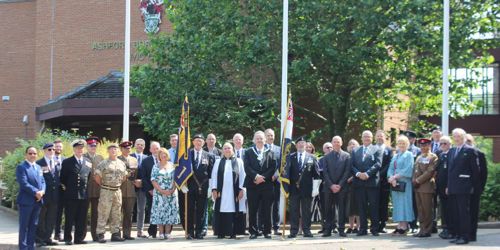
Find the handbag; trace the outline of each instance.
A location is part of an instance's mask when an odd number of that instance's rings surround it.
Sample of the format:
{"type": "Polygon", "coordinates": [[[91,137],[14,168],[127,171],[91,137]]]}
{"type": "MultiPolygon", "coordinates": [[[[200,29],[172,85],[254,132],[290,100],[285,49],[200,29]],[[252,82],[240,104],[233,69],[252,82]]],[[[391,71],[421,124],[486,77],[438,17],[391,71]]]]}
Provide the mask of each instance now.
{"type": "MultiPolygon", "coordinates": [[[[406,186],[406,182],[401,181],[397,181],[397,182],[396,186],[392,186],[391,184],[390,189],[391,191],[400,192],[405,192],[406,186]]],[[[397,159],[399,158],[399,154],[394,162],[394,173],[396,172],[397,166],[397,159]]]]}
{"type": "Polygon", "coordinates": [[[406,182],[401,181],[397,181],[397,182],[396,186],[392,186],[391,184],[390,189],[391,191],[400,192],[405,192],[406,184],[406,182]]]}

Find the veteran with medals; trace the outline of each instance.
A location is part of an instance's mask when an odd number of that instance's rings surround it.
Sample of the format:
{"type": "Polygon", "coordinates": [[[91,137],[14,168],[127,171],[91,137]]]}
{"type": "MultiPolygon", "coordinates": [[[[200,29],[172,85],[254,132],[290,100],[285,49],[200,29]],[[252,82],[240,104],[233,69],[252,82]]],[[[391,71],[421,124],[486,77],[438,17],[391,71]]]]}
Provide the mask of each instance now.
{"type": "Polygon", "coordinates": [[[123,238],[126,240],[132,240],[136,239],[131,236],[132,222],[132,218],[136,197],[135,185],[134,184],[136,181],[138,166],[138,160],[130,155],[130,151],[133,144],[131,141],[125,141],[118,145],[120,146],[121,154],[118,158],[125,163],[126,168],[128,175],[127,179],[123,182],[121,186],[122,198],[122,216],[123,214],[122,222],[123,238]]]}

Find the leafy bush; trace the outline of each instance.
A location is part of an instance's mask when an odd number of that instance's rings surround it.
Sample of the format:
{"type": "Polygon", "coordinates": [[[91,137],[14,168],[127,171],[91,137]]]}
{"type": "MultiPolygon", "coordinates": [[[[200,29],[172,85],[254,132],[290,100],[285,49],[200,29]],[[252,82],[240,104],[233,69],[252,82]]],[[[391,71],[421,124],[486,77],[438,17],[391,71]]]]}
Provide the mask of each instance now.
{"type": "Polygon", "coordinates": [[[492,146],[492,139],[479,137],[476,138],[477,146],[483,153],[485,153],[488,164],[488,177],[484,192],[481,197],[480,218],[482,220],[496,220],[500,219],[500,210],[498,209],[500,206],[500,199],[497,198],[500,197],[500,163],[493,163],[492,154],[493,149],[492,146]]]}
{"type": "MultiPolygon", "coordinates": [[[[63,150],[62,154],[66,157],[70,157],[73,153],[70,142],[78,138],[82,138],[84,137],[65,131],[56,131],[53,133],[46,132],[38,134],[35,139],[29,140],[17,139],[19,146],[11,152],[6,152],[6,156],[2,159],[3,170],[0,174],[0,179],[6,188],[4,192],[2,203],[4,205],[15,208],[14,204],[18,193],[18,183],[16,182],[15,173],[17,165],[23,161],[25,157],[25,148],[30,145],[35,146],[38,150],[38,155],[40,159],[43,155],[43,151],[42,148],[45,143],[52,142],[56,139],[61,139],[63,143],[63,150]]],[[[97,148],[97,153],[105,156],[107,155],[106,151],[107,145],[112,142],[103,139],[103,143],[97,148]]]]}

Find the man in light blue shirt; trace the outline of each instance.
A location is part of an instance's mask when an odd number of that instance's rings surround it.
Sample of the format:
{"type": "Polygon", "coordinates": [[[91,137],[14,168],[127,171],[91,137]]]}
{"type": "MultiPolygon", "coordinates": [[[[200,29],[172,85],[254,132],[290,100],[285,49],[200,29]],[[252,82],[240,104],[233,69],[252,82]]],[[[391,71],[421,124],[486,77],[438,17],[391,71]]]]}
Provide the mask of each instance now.
{"type": "Polygon", "coordinates": [[[168,151],[169,151],[170,157],[170,162],[171,162],[175,164],[174,160],[175,162],[177,152],[178,136],[177,134],[171,134],[170,137],[170,144],[171,146],[168,151]]]}

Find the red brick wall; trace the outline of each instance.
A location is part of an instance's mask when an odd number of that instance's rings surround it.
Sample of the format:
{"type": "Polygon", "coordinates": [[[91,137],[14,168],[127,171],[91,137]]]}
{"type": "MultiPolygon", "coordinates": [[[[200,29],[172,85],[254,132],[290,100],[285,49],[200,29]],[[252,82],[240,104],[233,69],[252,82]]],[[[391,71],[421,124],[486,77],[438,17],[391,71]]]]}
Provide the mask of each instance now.
{"type": "Polygon", "coordinates": [[[24,114],[29,115],[29,119],[30,123],[27,129],[27,133],[30,138],[34,135],[34,97],[35,93],[33,88],[34,78],[35,40],[35,27],[36,19],[34,13],[36,8],[36,4],[33,0],[28,2],[10,3],[0,3],[0,96],[10,96],[10,101],[6,102],[0,101],[0,156],[4,156],[4,151],[13,149],[15,146],[15,138],[24,138],[26,130],[22,123],[22,118],[24,114]]]}
{"type": "MultiPolygon", "coordinates": [[[[43,1],[39,0],[9,3],[0,3],[0,71],[0,96],[9,95],[11,99],[8,103],[0,102],[0,156],[4,155],[4,151],[13,149],[15,145],[15,137],[25,137],[25,129],[21,122],[23,114],[29,114],[30,122],[28,129],[28,137],[32,138],[41,127],[35,120],[34,107],[45,104],[50,98],[50,60],[51,42],[54,41],[53,71],[53,94],[54,98],[90,81],[105,75],[111,70],[123,70],[124,53],[123,49],[112,49],[96,50],[91,47],[94,42],[124,42],[124,30],[125,10],[124,1],[108,0],[57,0],[43,1]],[[55,2],[53,34],[51,24],[52,12],[52,2],[55,2]]],[[[138,7],[139,0],[132,0],[131,13],[131,41],[146,41],[147,37],[138,7]]],[[[171,31],[171,26],[164,16],[160,29],[164,31],[171,31]]],[[[132,45],[132,55],[136,52],[132,45]]],[[[142,62],[136,60],[131,63],[142,62]]]]}

